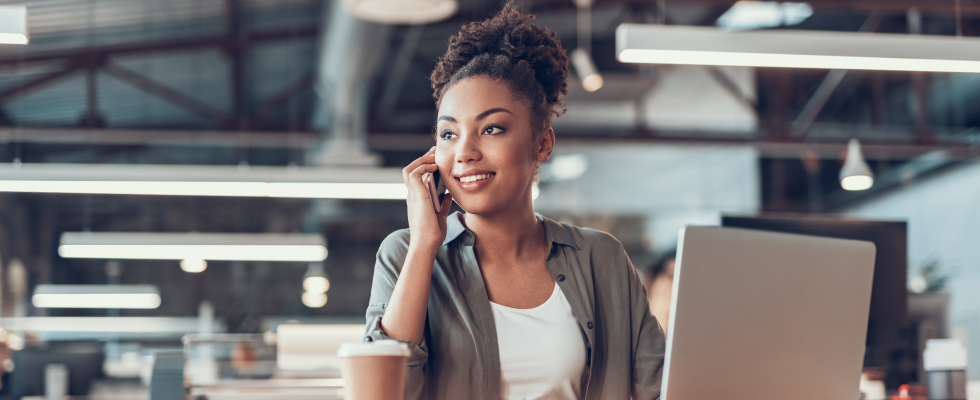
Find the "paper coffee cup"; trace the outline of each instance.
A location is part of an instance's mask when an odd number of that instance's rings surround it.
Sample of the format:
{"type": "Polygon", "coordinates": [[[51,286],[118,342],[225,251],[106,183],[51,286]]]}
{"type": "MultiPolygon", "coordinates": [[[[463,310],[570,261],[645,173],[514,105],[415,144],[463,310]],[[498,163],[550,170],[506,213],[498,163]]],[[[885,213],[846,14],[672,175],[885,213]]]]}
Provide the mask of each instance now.
{"type": "Polygon", "coordinates": [[[342,359],[341,370],[345,385],[345,400],[386,400],[403,398],[407,365],[407,360],[410,354],[407,344],[394,340],[381,340],[367,343],[343,343],[340,347],[337,354],[342,359]]]}

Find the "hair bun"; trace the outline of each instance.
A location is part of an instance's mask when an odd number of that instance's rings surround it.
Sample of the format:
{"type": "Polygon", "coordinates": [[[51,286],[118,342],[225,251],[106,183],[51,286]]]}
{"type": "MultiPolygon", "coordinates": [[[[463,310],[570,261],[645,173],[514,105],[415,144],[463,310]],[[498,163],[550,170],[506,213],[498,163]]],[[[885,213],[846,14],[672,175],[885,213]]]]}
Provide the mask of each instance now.
{"type": "Polygon", "coordinates": [[[469,76],[484,74],[507,80],[515,91],[521,93],[531,101],[534,114],[559,115],[564,112],[562,97],[567,93],[568,57],[553,31],[533,25],[534,16],[521,13],[510,0],[498,14],[489,19],[464,25],[459,33],[450,39],[447,51],[438,61],[435,69],[430,76],[435,98],[440,101],[445,91],[457,81],[469,76]],[[524,82],[527,71],[524,63],[529,66],[536,84],[526,87],[531,82],[524,82]],[[509,67],[510,71],[503,71],[505,65],[509,67]]]}

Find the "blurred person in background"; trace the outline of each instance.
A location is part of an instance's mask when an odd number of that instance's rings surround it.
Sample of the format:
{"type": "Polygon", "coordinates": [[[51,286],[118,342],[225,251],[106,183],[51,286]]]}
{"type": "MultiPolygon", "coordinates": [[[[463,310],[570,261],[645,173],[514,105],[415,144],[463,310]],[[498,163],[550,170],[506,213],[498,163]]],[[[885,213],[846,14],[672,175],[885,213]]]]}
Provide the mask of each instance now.
{"type": "Polygon", "coordinates": [[[466,25],[451,40],[430,78],[437,101],[436,146],[404,169],[409,227],[390,234],[379,247],[368,311],[365,341],[396,339],[410,346],[405,399],[659,399],[666,339],[659,324],[650,312],[646,292],[620,241],[605,232],[562,224],[534,213],[531,190],[538,177],[539,164],[551,158],[555,137],[550,118],[563,112],[562,96],[567,92],[568,58],[554,32],[532,25],[533,16],[522,14],[509,2],[496,17],[466,25]],[[438,171],[449,189],[436,213],[427,187],[429,175],[438,171]],[[453,200],[466,212],[448,214],[453,200]]]}
{"type": "Polygon", "coordinates": [[[644,285],[647,291],[651,311],[666,333],[669,329],[670,306],[672,294],[676,249],[672,249],[661,254],[650,266],[644,275],[644,285]]]}

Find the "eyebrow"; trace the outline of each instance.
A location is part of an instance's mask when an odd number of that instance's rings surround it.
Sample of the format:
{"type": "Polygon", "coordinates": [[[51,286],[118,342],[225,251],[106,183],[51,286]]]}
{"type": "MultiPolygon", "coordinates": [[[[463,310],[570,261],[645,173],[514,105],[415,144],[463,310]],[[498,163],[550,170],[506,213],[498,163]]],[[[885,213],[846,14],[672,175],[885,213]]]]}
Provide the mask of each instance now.
{"type": "MultiPolygon", "coordinates": [[[[498,108],[492,108],[485,111],[477,115],[476,120],[478,121],[483,119],[492,114],[500,112],[505,112],[513,115],[513,113],[506,109],[497,107],[498,108]]],[[[451,116],[445,115],[438,117],[437,121],[442,121],[457,122],[457,120],[451,116]]]]}

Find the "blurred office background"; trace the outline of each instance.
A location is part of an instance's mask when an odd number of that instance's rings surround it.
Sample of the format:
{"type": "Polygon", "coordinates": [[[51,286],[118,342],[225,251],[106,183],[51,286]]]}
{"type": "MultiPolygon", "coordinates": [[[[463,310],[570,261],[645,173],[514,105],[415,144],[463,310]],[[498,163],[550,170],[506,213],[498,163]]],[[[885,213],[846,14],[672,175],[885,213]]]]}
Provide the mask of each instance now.
{"type": "MultiPolygon", "coordinates": [[[[0,6],[26,6],[27,44],[0,44],[0,326],[12,333],[13,373],[6,375],[0,396],[43,395],[45,364],[67,365],[71,395],[143,399],[153,365],[198,341],[217,340],[213,351],[238,362],[233,368],[195,373],[223,378],[244,376],[281,323],[363,325],[377,247],[389,232],[408,226],[404,202],[399,196],[400,169],[434,145],[431,133],[435,112],[428,75],[461,24],[487,18],[503,6],[499,0],[446,0],[452,7],[446,15],[384,14],[356,18],[337,0],[1,0],[0,6]],[[312,256],[254,256],[239,248],[221,256],[185,255],[180,245],[311,246],[312,256]],[[72,250],[94,244],[110,249],[120,244],[174,245],[159,252],[81,254],[72,250]],[[57,303],[78,293],[111,296],[108,304],[57,303]],[[375,188],[341,193],[319,185],[371,184],[375,188]],[[241,183],[246,186],[203,185],[199,182],[241,183]]],[[[878,250],[900,255],[879,273],[899,278],[875,285],[893,296],[871,311],[899,315],[878,328],[889,337],[867,366],[880,369],[889,388],[921,381],[921,341],[934,337],[960,337],[972,350],[970,380],[980,378],[980,74],[645,64],[620,62],[615,30],[623,23],[716,27],[725,32],[779,30],[973,37],[980,36],[980,0],[814,0],[806,3],[740,2],[729,0],[523,0],[521,9],[538,15],[535,23],[555,31],[567,50],[580,49],[569,82],[568,113],[555,120],[557,144],[554,158],[544,166],[535,209],[553,219],[608,231],[621,240],[641,274],[676,244],[678,228],[686,224],[720,224],[724,216],[759,216],[805,221],[865,220],[895,222],[901,238],[878,250]],[[874,179],[870,189],[851,191],[841,188],[841,170],[859,151],[874,179]]]]}

